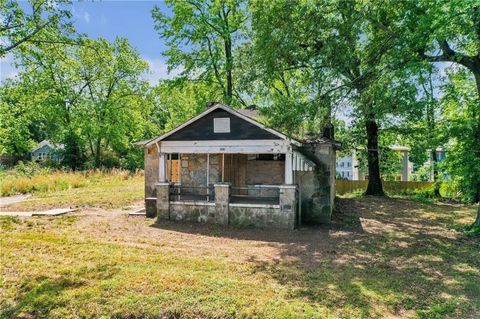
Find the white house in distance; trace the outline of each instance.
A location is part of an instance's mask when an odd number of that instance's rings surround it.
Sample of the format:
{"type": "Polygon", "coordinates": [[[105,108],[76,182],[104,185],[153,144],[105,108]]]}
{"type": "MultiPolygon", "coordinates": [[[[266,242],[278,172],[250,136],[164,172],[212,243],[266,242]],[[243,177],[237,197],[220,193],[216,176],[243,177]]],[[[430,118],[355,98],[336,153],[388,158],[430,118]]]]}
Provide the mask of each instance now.
{"type": "Polygon", "coordinates": [[[350,156],[340,157],[336,162],[336,166],[337,176],[340,176],[341,179],[350,180],[364,180],[365,178],[363,172],[359,169],[359,165],[358,161],[354,155],[350,156]]]}
{"type": "MultiPolygon", "coordinates": [[[[337,176],[340,176],[341,179],[350,180],[365,180],[366,178],[365,174],[359,166],[359,163],[357,159],[355,149],[351,156],[347,156],[336,159],[336,166],[337,176]]],[[[409,147],[398,145],[392,145],[389,149],[402,153],[402,165],[398,175],[398,180],[403,181],[408,181],[413,173],[413,163],[409,161],[408,152],[409,154],[410,149],[409,147]]]]}
{"type": "MultiPolygon", "coordinates": [[[[365,172],[359,167],[359,163],[355,155],[355,151],[352,151],[352,155],[341,157],[336,160],[336,167],[337,177],[346,180],[366,180],[365,172]]],[[[389,149],[402,153],[402,165],[397,177],[397,181],[408,181],[412,180],[412,175],[414,172],[414,168],[413,164],[409,159],[410,148],[402,145],[392,145],[389,149]]],[[[446,151],[441,147],[436,148],[437,161],[441,162],[446,159],[446,151]]],[[[431,152],[429,150],[429,160],[423,164],[432,168],[428,178],[431,181],[433,181],[433,160],[431,152]]]]}

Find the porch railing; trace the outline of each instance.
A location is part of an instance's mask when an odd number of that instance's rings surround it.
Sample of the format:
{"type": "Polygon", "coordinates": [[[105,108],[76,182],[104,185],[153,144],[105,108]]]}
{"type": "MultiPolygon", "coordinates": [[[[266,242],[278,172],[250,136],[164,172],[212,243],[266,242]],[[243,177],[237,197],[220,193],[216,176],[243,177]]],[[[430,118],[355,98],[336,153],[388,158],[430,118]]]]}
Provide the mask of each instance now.
{"type": "Polygon", "coordinates": [[[215,202],[215,194],[214,190],[213,185],[209,187],[203,186],[195,187],[197,186],[190,186],[174,185],[170,187],[170,191],[169,195],[170,201],[194,201],[211,202],[215,202]]]}
{"type": "Polygon", "coordinates": [[[279,205],[279,198],[280,194],[279,187],[274,185],[250,185],[242,187],[231,187],[230,200],[231,203],[237,203],[260,204],[264,204],[279,205]]]}

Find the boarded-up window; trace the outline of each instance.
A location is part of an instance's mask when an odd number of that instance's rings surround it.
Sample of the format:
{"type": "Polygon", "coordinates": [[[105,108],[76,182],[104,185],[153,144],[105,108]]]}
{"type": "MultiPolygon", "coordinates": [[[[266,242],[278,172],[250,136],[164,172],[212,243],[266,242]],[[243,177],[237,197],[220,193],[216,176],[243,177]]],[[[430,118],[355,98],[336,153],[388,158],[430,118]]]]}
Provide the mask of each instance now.
{"type": "Polygon", "coordinates": [[[214,118],[214,133],[230,133],[230,118],[214,118]]]}
{"type": "Polygon", "coordinates": [[[175,183],[179,183],[180,181],[180,164],[179,155],[177,154],[169,154],[167,161],[167,168],[168,180],[171,182],[175,183]]]}

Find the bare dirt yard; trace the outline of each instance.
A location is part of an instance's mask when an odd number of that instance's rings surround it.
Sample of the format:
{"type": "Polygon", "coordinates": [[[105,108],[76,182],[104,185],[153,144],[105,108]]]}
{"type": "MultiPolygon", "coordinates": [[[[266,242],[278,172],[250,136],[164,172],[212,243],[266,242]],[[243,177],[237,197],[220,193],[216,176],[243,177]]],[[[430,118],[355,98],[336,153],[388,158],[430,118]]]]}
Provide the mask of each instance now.
{"type": "Polygon", "coordinates": [[[171,223],[155,224],[154,220],[127,216],[126,211],[88,208],[67,216],[27,218],[0,218],[0,318],[184,318],[476,318],[480,317],[480,238],[465,236],[458,228],[473,221],[475,208],[449,204],[425,204],[401,199],[365,198],[339,199],[332,226],[291,231],[227,228],[197,224],[171,223]]]}

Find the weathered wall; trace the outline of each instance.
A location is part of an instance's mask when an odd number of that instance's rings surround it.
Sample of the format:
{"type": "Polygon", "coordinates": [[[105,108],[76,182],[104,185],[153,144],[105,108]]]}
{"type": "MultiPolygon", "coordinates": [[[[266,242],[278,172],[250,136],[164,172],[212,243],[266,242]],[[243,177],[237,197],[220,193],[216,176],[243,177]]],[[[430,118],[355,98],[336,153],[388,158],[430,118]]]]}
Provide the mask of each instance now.
{"type": "Polygon", "coordinates": [[[270,184],[279,185],[284,184],[285,178],[285,161],[271,161],[251,160],[247,161],[246,174],[246,184],[250,185],[261,184],[270,184]]]}
{"type": "Polygon", "coordinates": [[[305,172],[296,172],[295,177],[295,181],[299,186],[301,201],[301,216],[302,222],[314,224],[325,223],[330,223],[334,204],[335,192],[335,151],[332,144],[328,143],[322,143],[315,146],[315,154],[323,164],[320,170],[305,172]]]}
{"type": "Polygon", "coordinates": [[[206,180],[207,166],[206,168],[207,160],[207,154],[181,154],[181,166],[180,170],[181,178],[181,184],[185,186],[206,186],[206,180]]]}
{"type": "Polygon", "coordinates": [[[229,205],[229,224],[237,226],[246,227],[273,228],[293,229],[295,217],[291,214],[286,214],[279,209],[281,208],[253,207],[242,207],[229,205]]]}
{"type": "Polygon", "coordinates": [[[216,194],[215,199],[215,203],[199,202],[170,202],[168,196],[168,188],[171,187],[169,183],[156,183],[157,193],[156,209],[159,223],[163,220],[186,221],[205,223],[213,223],[225,225],[230,225],[246,227],[274,228],[293,229],[296,224],[296,211],[297,205],[296,190],[296,186],[292,185],[285,185],[280,188],[279,205],[248,205],[232,204],[229,202],[230,184],[226,183],[214,185],[216,194]]]}
{"type": "Polygon", "coordinates": [[[146,217],[151,218],[153,218],[157,216],[157,206],[156,199],[155,197],[151,197],[149,198],[145,198],[145,203],[146,217]]]}
{"type": "Polygon", "coordinates": [[[170,220],[177,221],[185,221],[205,223],[215,223],[215,208],[214,204],[200,205],[177,204],[170,202],[170,220]]]}
{"type": "MultiPolygon", "coordinates": [[[[180,170],[181,180],[181,184],[185,186],[206,186],[207,180],[206,173],[207,175],[207,154],[182,154],[181,157],[180,170]]],[[[209,185],[221,181],[221,154],[210,154],[209,165],[209,185]]]]}
{"type": "MultiPolygon", "coordinates": [[[[234,186],[240,186],[260,184],[284,184],[285,165],[284,161],[247,161],[247,156],[244,154],[225,154],[225,162],[224,181],[229,182],[234,186]]],[[[181,184],[185,186],[205,186],[207,181],[206,176],[207,154],[182,154],[180,167],[181,180],[181,184]]],[[[221,181],[222,167],[222,154],[210,154],[209,165],[209,184],[213,184],[221,181]]]]}
{"type": "Polygon", "coordinates": [[[153,145],[148,148],[144,148],[144,155],[145,161],[144,159],[145,181],[145,197],[156,197],[155,183],[158,182],[159,176],[159,158],[157,149],[155,145],[153,145]]]}
{"type": "Polygon", "coordinates": [[[221,154],[210,154],[209,165],[209,184],[213,184],[216,183],[221,182],[221,154]]]}
{"type": "MultiPolygon", "coordinates": [[[[228,216],[228,224],[233,226],[248,227],[270,228],[293,229],[295,225],[295,218],[294,213],[288,214],[281,211],[280,208],[256,207],[239,207],[230,205],[228,216]]],[[[170,202],[170,220],[177,221],[184,221],[204,223],[220,223],[216,215],[216,209],[214,204],[206,204],[198,205],[170,202]]]]}

